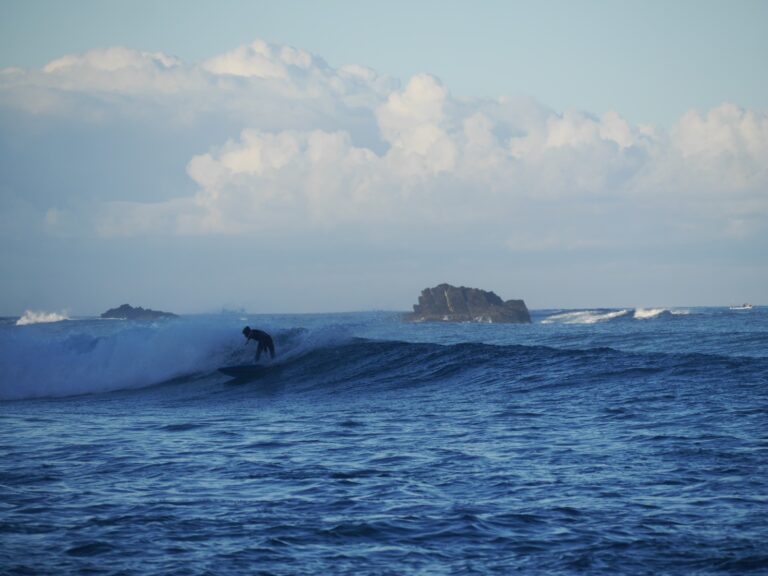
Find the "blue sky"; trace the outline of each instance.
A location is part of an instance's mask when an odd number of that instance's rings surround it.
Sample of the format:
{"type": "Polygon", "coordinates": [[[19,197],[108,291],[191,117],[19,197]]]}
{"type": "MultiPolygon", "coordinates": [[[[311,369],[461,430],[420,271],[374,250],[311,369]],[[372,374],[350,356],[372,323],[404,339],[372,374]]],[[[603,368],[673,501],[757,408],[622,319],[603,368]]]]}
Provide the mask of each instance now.
{"type": "Polygon", "coordinates": [[[0,314],[19,314],[28,309],[91,314],[123,302],[187,312],[242,306],[254,312],[407,309],[423,287],[445,281],[492,289],[505,298],[524,297],[531,307],[659,306],[721,305],[747,300],[768,303],[768,82],[763,70],[768,47],[766,2],[225,2],[101,2],[0,2],[0,237],[0,314]]]}

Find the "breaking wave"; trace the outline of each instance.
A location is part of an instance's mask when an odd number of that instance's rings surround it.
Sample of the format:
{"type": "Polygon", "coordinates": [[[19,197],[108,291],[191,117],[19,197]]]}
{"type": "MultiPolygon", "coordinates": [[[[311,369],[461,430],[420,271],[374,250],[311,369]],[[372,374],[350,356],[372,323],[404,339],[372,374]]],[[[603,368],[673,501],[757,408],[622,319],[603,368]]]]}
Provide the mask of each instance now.
{"type": "MultiPolygon", "coordinates": [[[[147,387],[178,378],[214,373],[219,366],[253,361],[255,346],[243,346],[240,321],[236,319],[232,324],[200,319],[179,319],[150,323],[139,323],[128,321],[105,322],[98,320],[85,320],[59,328],[50,323],[29,326],[24,330],[4,330],[0,332],[0,400],[41,397],[58,397],[147,387]]],[[[327,345],[345,337],[343,331],[324,330],[321,338],[309,330],[272,330],[280,354],[276,363],[288,362],[318,346],[320,341],[327,345]]]]}
{"type": "Polygon", "coordinates": [[[637,308],[635,309],[607,310],[583,310],[560,313],[549,316],[542,321],[543,324],[557,323],[568,324],[594,324],[613,320],[622,319],[648,320],[666,317],[685,315],[689,314],[688,310],[676,310],[665,308],[637,308]]]}
{"type": "Polygon", "coordinates": [[[639,320],[657,318],[662,315],[669,312],[667,309],[662,308],[648,309],[639,308],[634,311],[634,318],[639,320]]]}
{"type": "MultiPolygon", "coordinates": [[[[628,353],[613,348],[596,346],[582,349],[565,349],[541,345],[501,345],[466,342],[454,344],[418,343],[368,339],[352,336],[347,327],[326,325],[319,329],[294,328],[275,331],[266,325],[275,338],[278,356],[260,379],[263,386],[290,384],[295,391],[326,390],[335,393],[353,389],[355,394],[376,390],[439,384],[447,390],[452,387],[521,386],[525,390],[539,380],[535,372],[552,373],[539,384],[560,387],[558,373],[576,371],[582,384],[638,374],[686,373],[712,376],[724,370],[732,372],[744,364],[765,364],[762,360],[730,358],[704,354],[628,353]]],[[[244,346],[236,326],[173,320],[149,325],[128,323],[78,323],[75,331],[71,325],[59,335],[39,335],[19,330],[13,338],[4,337],[0,343],[0,400],[10,400],[41,397],[57,397],[137,389],[171,382],[191,385],[224,383],[227,379],[216,371],[220,366],[253,362],[254,347],[244,346]],[[92,328],[99,325],[98,335],[92,328]]]]}
{"type": "Polygon", "coordinates": [[[64,313],[57,313],[53,312],[49,313],[45,312],[39,312],[27,310],[22,317],[20,317],[15,324],[21,326],[42,323],[50,323],[64,321],[70,318],[64,313]]]}
{"type": "Polygon", "coordinates": [[[624,309],[616,311],[594,311],[584,310],[562,313],[548,317],[541,322],[544,324],[553,323],[576,324],[592,324],[627,317],[631,314],[630,310],[624,309]]]}

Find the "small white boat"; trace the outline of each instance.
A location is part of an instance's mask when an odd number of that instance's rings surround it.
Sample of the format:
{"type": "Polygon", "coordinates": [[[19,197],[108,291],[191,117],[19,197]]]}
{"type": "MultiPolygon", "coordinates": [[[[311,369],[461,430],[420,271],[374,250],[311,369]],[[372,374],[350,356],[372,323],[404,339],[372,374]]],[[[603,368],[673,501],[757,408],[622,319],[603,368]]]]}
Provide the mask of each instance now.
{"type": "Polygon", "coordinates": [[[743,303],[745,304],[739,305],[730,306],[729,310],[750,310],[754,307],[752,305],[748,303],[743,303]]]}

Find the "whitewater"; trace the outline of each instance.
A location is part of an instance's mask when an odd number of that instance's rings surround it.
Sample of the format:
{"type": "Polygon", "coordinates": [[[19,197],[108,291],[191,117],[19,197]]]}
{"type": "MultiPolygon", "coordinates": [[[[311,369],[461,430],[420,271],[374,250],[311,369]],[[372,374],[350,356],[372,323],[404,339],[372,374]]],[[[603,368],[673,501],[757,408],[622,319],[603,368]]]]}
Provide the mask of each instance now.
{"type": "Polygon", "coordinates": [[[73,317],[65,313],[30,312],[0,321],[0,574],[512,574],[768,574],[768,308],[742,311],[724,308],[533,310],[531,325],[404,323],[397,312],[313,315],[214,314],[148,322],[73,317]],[[271,333],[278,356],[253,380],[232,380],[217,371],[218,366],[252,362],[255,346],[245,346],[241,331],[246,324],[271,333]]]}

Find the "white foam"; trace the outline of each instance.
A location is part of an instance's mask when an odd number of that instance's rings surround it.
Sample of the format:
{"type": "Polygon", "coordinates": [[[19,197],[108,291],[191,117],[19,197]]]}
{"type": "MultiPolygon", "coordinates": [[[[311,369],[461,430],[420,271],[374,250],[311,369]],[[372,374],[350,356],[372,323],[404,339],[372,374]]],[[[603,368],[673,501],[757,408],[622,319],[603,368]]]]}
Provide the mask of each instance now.
{"type": "Polygon", "coordinates": [[[628,315],[628,310],[624,309],[619,311],[604,312],[587,310],[570,312],[554,315],[542,320],[543,324],[555,323],[572,324],[593,324],[608,321],[628,315]]]}
{"type": "Polygon", "coordinates": [[[16,325],[21,326],[42,323],[50,323],[70,320],[66,313],[56,313],[54,312],[50,313],[27,310],[22,317],[17,320],[16,325]]]}
{"type": "Polygon", "coordinates": [[[634,312],[634,318],[640,320],[654,319],[669,311],[665,308],[655,308],[651,309],[637,308],[634,312]]]}

